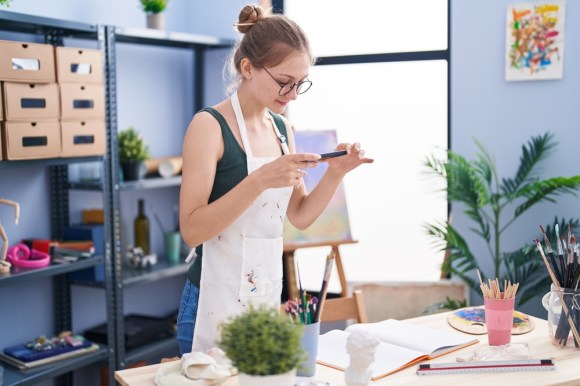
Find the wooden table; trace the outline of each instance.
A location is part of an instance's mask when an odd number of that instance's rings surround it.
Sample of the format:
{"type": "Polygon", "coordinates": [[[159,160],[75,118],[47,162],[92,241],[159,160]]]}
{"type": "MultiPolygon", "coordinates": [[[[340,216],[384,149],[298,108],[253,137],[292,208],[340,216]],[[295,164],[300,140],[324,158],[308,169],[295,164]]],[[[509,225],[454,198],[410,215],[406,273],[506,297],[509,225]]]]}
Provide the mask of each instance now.
{"type": "MultiPolygon", "coordinates": [[[[508,385],[512,386],[553,385],[580,385],[580,349],[565,348],[561,349],[553,345],[548,337],[547,321],[533,317],[536,327],[532,332],[522,335],[512,335],[512,342],[525,342],[529,344],[533,358],[542,359],[554,358],[556,371],[542,371],[499,373],[486,373],[416,376],[417,364],[369,384],[370,386],[423,385],[480,385],[491,386],[508,385]]],[[[114,374],[116,379],[122,386],[154,386],[154,377],[160,364],[143,367],[118,371],[114,374]]],[[[315,379],[328,382],[333,386],[345,386],[344,377],[344,372],[324,366],[318,364],[315,379]]],[[[437,329],[451,329],[446,320],[448,313],[442,313],[406,320],[414,323],[437,329]]],[[[432,363],[451,362],[455,361],[455,352],[447,355],[425,363],[432,363]]],[[[480,343],[467,347],[462,351],[471,350],[478,346],[487,344],[487,335],[479,335],[480,343]]],[[[223,386],[238,386],[237,377],[231,377],[223,386]]]]}

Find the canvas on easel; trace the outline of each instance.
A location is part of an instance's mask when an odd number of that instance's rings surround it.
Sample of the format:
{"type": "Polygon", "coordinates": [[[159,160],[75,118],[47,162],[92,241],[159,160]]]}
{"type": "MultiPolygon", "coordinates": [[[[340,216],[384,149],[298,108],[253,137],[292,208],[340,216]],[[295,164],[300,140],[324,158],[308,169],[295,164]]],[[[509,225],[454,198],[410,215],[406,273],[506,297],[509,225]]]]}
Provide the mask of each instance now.
{"type": "MultiPolygon", "coordinates": [[[[341,183],[326,209],[316,221],[305,230],[300,230],[291,225],[287,219],[284,228],[284,251],[285,259],[293,261],[293,254],[296,249],[309,247],[330,246],[335,253],[337,270],[342,289],[341,296],[346,296],[346,280],[338,247],[342,244],[357,243],[352,238],[351,234],[344,187],[341,183]]],[[[320,153],[326,153],[334,150],[337,144],[336,130],[312,130],[310,131],[295,131],[294,134],[297,153],[305,152],[320,153]]],[[[322,177],[328,166],[322,161],[317,167],[308,169],[304,181],[307,191],[311,192],[322,177]]],[[[295,275],[293,264],[286,264],[286,276],[288,281],[289,295],[294,297],[296,285],[292,281],[295,275]]]]}

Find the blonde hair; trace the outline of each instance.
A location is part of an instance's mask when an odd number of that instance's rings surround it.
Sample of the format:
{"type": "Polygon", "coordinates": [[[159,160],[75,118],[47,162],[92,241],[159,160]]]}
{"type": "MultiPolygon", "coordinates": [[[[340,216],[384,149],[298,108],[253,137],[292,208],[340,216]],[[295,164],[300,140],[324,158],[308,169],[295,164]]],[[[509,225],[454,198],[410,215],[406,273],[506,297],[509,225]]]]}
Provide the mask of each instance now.
{"type": "Polygon", "coordinates": [[[255,67],[273,67],[281,63],[290,55],[294,53],[306,53],[311,59],[312,65],[316,61],[312,54],[309,42],[305,33],[294,21],[283,15],[277,14],[272,14],[270,10],[266,11],[260,5],[245,5],[239,14],[238,23],[234,25],[243,36],[233,50],[229,71],[231,81],[228,91],[233,91],[239,84],[241,80],[241,60],[246,57],[255,67]]]}

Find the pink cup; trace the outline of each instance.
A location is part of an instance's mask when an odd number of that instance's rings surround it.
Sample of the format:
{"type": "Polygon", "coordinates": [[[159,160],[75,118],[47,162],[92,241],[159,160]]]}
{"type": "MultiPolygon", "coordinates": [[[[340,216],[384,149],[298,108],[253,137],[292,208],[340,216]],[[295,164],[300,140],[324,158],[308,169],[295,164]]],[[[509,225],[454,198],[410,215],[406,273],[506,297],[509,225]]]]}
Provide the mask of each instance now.
{"type": "Polygon", "coordinates": [[[484,302],[485,316],[488,335],[488,344],[491,346],[496,346],[509,344],[511,341],[511,333],[513,321],[515,298],[507,299],[496,299],[484,298],[484,302]]]}

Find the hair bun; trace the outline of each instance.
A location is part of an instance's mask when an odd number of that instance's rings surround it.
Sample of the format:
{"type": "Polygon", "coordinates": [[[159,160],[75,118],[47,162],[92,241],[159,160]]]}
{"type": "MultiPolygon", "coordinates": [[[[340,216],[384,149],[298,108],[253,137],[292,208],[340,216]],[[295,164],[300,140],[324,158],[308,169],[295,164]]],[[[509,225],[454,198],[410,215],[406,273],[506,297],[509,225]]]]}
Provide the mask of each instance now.
{"type": "Polygon", "coordinates": [[[246,5],[241,11],[239,15],[238,22],[235,26],[237,27],[238,31],[242,33],[246,33],[258,22],[266,17],[266,11],[259,5],[246,5]]]}

